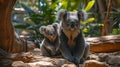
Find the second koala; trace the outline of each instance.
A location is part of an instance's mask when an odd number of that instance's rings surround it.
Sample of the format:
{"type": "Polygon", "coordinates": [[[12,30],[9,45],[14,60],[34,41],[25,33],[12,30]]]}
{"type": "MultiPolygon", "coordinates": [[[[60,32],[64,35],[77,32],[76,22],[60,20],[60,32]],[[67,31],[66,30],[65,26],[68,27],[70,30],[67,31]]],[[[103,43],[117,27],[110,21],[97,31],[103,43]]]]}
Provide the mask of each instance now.
{"type": "Polygon", "coordinates": [[[40,33],[44,35],[44,39],[40,45],[40,50],[41,48],[42,55],[47,56],[53,56],[57,55],[59,48],[60,45],[59,44],[58,31],[58,23],[54,23],[51,25],[45,26],[41,26],[39,30],[40,30],[40,33]]]}

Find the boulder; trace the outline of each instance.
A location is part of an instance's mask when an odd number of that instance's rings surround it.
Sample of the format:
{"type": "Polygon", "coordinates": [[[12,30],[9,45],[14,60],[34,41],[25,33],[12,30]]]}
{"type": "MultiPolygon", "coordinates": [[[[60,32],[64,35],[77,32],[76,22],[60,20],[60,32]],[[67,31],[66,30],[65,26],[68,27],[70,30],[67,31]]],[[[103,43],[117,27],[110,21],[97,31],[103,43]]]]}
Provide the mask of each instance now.
{"type": "Polygon", "coordinates": [[[32,67],[26,63],[25,63],[21,61],[15,61],[12,63],[12,67],[32,67]]]}
{"type": "Polygon", "coordinates": [[[119,65],[120,65],[120,56],[110,56],[108,60],[106,61],[108,64],[119,65]]]}
{"type": "Polygon", "coordinates": [[[94,60],[89,60],[85,61],[85,63],[83,65],[83,67],[107,67],[107,63],[106,65],[105,63],[94,60]]]}

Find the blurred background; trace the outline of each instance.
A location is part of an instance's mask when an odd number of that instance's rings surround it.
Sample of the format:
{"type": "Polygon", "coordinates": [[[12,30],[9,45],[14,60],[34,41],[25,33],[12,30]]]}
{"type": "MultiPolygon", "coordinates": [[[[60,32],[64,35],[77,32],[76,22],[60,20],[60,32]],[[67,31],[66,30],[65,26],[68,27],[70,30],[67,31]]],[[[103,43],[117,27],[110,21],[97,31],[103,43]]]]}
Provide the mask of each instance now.
{"type": "Polygon", "coordinates": [[[87,20],[80,22],[82,31],[83,31],[85,37],[94,37],[108,35],[115,35],[120,34],[120,0],[86,0],[18,0],[15,6],[14,7],[12,15],[12,20],[14,27],[15,25],[15,30],[19,35],[23,36],[27,36],[28,38],[28,40],[35,42],[37,44],[38,44],[42,41],[43,37],[40,33],[39,30],[40,26],[51,24],[55,22],[57,22],[56,16],[56,12],[61,9],[66,9],[66,10],[75,12],[82,9],[83,10],[88,14],[88,16],[87,20]],[[104,35],[104,29],[106,33],[104,35]]]}

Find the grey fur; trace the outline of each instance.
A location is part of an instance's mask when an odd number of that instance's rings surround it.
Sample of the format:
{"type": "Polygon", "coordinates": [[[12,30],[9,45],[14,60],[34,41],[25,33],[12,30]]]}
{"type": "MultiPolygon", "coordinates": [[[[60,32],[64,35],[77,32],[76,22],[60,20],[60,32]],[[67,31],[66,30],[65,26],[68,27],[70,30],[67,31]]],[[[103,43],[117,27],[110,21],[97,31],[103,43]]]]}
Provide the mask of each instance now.
{"type": "Polygon", "coordinates": [[[57,15],[57,19],[59,19],[60,23],[59,33],[60,43],[60,52],[61,52],[63,57],[74,63],[78,65],[79,63],[83,63],[87,56],[89,51],[89,44],[85,42],[84,38],[82,34],[82,32],[80,28],[80,21],[83,20],[85,15],[83,14],[86,14],[82,11],[74,12],[68,12],[65,10],[62,10],[58,11],[57,15]]]}
{"type": "Polygon", "coordinates": [[[58,50],[60,46],[58,36],[58,24],[57,23],[53,23],[52,25],[45,26],[41,26],[39,30],[40,30],[41,34],[45,35],[44,36],[44,39],[40,45],[40,50],[41,48],[42,55],[47,56],[54,56],[58,54],[58,50]],[[50,38],[51,37],[46,37],[49,36],[56,36],[56,39],[52,42],[50,38]],[[53,35],[48,35],[52,33],[53,33],[53,35]],[[49,29],[52,28],[54,29],[49,29]],[[49,28],[49,26],[50,26],[50,27],[49,28]]]}

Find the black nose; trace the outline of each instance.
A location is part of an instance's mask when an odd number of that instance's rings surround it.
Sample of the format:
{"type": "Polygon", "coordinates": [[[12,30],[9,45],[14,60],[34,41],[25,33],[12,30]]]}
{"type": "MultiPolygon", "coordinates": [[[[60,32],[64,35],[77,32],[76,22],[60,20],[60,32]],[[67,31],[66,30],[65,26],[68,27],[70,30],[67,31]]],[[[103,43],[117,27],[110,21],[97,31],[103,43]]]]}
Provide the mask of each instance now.
{"type": "Polygon", "coordinates": [[[71,24],[71,27],[74,28],[76,26],[73,24],[71,24]]]}
{"type": "Polygon", "coordinates": [[[54,33],[56,32],[51,32],[50,34],[51,36],[56,34],[54,33]]]}
{"type": "Polygon", "coordinates": [[[76,22],[72,21],[71,21],[70,25],[71,23],[71,28],[74,28],[75,27],[75,23],[76,22]]]}

